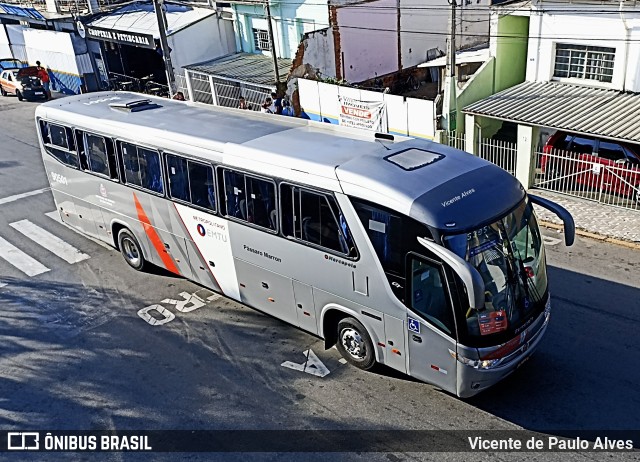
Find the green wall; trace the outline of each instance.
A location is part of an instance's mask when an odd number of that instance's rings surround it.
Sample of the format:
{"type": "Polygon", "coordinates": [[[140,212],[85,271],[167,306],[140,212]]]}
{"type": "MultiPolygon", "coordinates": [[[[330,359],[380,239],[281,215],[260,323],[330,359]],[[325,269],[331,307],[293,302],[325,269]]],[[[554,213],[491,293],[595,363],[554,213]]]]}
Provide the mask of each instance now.
{"type": "MultiPolygon", "coordinates": [[[[529,26],[529,18],[509,15],[499,18],[498,24],[496,57],[492,57],[479,68],[462,90],[458,90],[457,105],[456,132],[465,133],[465,118],[462,109],[466,106],[525,81],[527,57],[529,26]]],[[[482,137],[490,136],[498,130],[502,121],[484,118],[477,118],[477,122],[483,127],[482,137]]]]}
{"type": "Polygon", "coordinates": [[[462,109],[467,106],[491,95],[494,93],[495,58],[491,57],[475,72],[462,90],[458,89],[457,100],[457,106],[458,108],[456,120],[456,131],[459,133],[465,133],[465,118],[462,109]]]}
{"type": "Polygon", "coordinates": [[[496,93],[525,81],[527,59],[529,27],[529,17],[508,15],[500,18],[498,23],[495,77],[495,85],[494,92],[496,93]]]}

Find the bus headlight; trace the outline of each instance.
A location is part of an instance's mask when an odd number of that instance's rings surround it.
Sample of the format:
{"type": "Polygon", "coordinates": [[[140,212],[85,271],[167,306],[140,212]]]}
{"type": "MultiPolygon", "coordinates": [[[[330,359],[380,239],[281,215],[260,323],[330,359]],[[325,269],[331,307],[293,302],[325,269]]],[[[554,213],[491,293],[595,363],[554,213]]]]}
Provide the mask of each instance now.
{"type": "Polygon", "coordinates": [[[491,359],[486,360],[470,359],[465,357],[450,350],[449,351],[450,355],[461,363],[476,369],[485,370],[491,369],[497,366],[502,362],[503,358],[491,359]]]}

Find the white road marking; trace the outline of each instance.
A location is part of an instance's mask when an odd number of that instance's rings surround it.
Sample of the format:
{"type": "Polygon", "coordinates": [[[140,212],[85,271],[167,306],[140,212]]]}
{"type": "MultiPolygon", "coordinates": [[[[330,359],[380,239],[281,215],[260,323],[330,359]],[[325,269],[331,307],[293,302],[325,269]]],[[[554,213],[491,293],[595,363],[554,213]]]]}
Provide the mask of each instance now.
{"type": "Polygon", "coordinates": [[[347,363],[346,359],[342,358],[341,357],[338,361],[342,364],[347,364],[347,363]]]}
{"type": "Polygon", "coordinates": [[[288,361],[281,364],[281,366],[300,371],[308,373],[320,377],[324,377],[330,373],[328,369],[319,359],[311,349],[310,349],[303,352],[303,354],[307,356],[307,360],[303,364],[298,364],[288,361]]]}
{"type": "Polygon", "coordinates": [[[111,250],[115,248],[99,240],[85,234],[74,228],[61,220],[58,210],[55,210],[51,212],[45,213],[46,216],[61,224],[69,229],[99,245],[105,248],[111,250]]]}
{"type": "Polygon", "coordinates": [[[218,294],[214,294],[210,296],[205,300],[209,301],[213,301],[218,299],[222,297],[222,296],[218,294]]]}
{"type": "Polygon", "coordinates": [[[69,263],[73,264],[90,258],[90,256],[82,252],[56,236],[41,228],[28,220],[24,219],[16,222],[10,223],[10,226],[22,234],[69,263]]]}
{"type": "Polygon", "coordinates": [[[22,272],[31,277],[50,271],[51,270],[20,250],[7,241],[0,237],[0,258],[2,258],[22,272]]]}
{"type": "Polygon", "coordinates": [[[52,188],[46,187],[48,188],[44,188],[11,196],[10,196],[0,199],[0,205],[2,205],[21,199],[31,196],[43,193],[44,192],[48,191],[52,188]]]}
{"type": "Polygon", "coordinates": [[[160,303],[171,305],[175,305],[177,310],[183,313],[187,313],[199,308],[205,305],[205,301],[195,294],[190,294],[186,292],[181,292],[179,295],[185,300],[164,299],[160,303]]]}
{"type": "Polygon", "coordinates": [[[545,235],[542,235],[542,239],[546,246],[554,246],[560,243],[562,240],[560,239],[545,235]]]}

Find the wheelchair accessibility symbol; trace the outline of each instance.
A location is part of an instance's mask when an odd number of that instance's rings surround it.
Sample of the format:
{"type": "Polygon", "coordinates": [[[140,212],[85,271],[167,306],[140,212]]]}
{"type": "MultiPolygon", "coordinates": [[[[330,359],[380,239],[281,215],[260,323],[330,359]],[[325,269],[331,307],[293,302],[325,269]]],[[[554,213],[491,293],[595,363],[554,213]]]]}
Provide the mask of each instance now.
{"type": "Polygon", "coordinates": [[[420,322],[417,320],[410,317],[408,317],[408,330],[418,334],[420,333],[420,322]]]}

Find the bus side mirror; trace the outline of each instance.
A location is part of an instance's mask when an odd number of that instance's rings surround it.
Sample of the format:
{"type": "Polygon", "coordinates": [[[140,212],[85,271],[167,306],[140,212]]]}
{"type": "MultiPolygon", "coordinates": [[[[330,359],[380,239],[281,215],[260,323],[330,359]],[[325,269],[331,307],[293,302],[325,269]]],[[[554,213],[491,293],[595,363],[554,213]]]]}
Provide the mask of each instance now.
{"type": "Polygon", "coordinates": [[[434,242],[418,237],[418,242],[423,246],[439,257],[452,268],[461,279],[466,286],[469,304],[470,307],[477,310],[483,309],[485,305],[485,285],[481,275],[474,267],[453,252],[434,242]]]}
{"type": "Polygon", "coordinates": [[[572,216],[565,208],[554,202],[538,196],[528,195],[529,198],[532,203],[540,206],[550,211],[559,217],[563,221],[564,227],[565,245],[569,246],[573,245],[575,238],[575,224],[572,216]]]}

